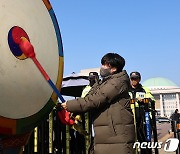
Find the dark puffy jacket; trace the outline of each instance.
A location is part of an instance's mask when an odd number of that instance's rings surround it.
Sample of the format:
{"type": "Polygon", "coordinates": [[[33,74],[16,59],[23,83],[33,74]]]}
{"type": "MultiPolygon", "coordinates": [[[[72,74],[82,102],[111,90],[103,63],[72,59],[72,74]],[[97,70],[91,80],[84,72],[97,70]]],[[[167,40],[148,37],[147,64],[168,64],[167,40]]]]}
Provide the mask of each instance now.
{"type": "Polygon", "coordinates": [[[68,101],[67,104],[68,111],[73,112],[82,112],[91,111],[93,115],[94,119],[95,141],[95,154],[130,154],[135,152],[132,146],[135,141],[135,133],[134,129],[133,116],[132,112],[130,108],[130,100],[128,92],[130,83],[129,82],[129,78],[125,70],[121,72],[110,76],[104,80],[98,85],[94,85],[90,91],[85,98],[79,98],[75,100],[68,101]]]}

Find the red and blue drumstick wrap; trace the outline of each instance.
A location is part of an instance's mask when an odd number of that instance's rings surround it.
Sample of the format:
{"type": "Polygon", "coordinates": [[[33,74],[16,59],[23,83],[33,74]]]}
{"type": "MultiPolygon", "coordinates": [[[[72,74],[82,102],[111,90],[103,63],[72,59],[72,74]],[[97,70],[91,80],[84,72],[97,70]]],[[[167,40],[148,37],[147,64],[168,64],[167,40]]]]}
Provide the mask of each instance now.
{"type": "Polygon", "coordinates": [[[54,84],[50,78],[41,65],[37,59],[35,54],[34,49],[31,43],[26,39],[24,39],[22,38],[19,44],[19,48],[20,47],[22,51],[25,55],[26,56],[32,59],[35,64],[40,71],[41,73],[47,81],[51,87],[55,92],[63,104],[64,101],[65,102],[64,98],[62,96],[59,91],[54,84]]]}
{"type": "MultiPolygon", "coordinates": [[[[39,62],[36,58],[35,52],[34,51],[34,47],[32,45],[26,38],[22,37],[20,42],[19,45],[20,49],[21,49],[25,56],[31,58],[39,70],[51,87],[57,95],[63,104],[65,102],[64,98],[62,96],[50,78],[43,68],[39,62]]],[[[71,117],[70,111],[69,113],[68,111],[64,109],[60,111],[59,110],[58,115],[59,117],[61,122],[64,124],[69,125],[73,125],[75,122],[71,117]]]]}

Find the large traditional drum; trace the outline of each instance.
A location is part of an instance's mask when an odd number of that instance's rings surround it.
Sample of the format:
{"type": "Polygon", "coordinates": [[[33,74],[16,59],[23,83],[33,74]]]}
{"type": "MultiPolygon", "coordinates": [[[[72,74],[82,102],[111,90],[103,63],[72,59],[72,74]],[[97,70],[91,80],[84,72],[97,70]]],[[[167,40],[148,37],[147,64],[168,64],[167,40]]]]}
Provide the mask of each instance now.
{"type": "Polygon", "coordinates": [[[60,89],[63,73],[63,58],[62,43],[59,29],[54,12],[48,0],[1,0],[0,3],[0,135],[19,135],[30,131],[37,126],[40,121],[50,113],[55,104],[57,97],[53,92],[53,91],[36,66],[30,58],[26,58],[19,47],[17,41],[17,37],[24,37],[31,42],[34,47],[36,57],[52,80],[56,85],[58,89],[60,89]]]}

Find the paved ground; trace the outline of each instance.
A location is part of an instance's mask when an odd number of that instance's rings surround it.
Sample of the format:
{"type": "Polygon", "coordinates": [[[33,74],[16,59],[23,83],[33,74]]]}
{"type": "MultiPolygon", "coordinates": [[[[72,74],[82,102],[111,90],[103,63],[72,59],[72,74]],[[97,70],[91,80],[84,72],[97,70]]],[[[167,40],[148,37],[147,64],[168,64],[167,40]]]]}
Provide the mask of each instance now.
{"type": "MultiPolygon", "coordinates": [[[[174,137],[174,135],[171,131],[171,133],[167,132],[171,129],[171,124],[169,123],[163,123],[161,124],[157,124],[157,130],[158,138],[158,142],[163,142],[164,144],[166,140],[172,137],[174,137]]],[[[164,145],[163,143],[163,148],[161,149],[159,149],[159,154],[176,154],[176,152],[165,152],[164,149],[164,145]]]]}
{"type": "Polygon", "coordinates": [[[157,129],[158,139],[160,139],[166,135],[167,133],[168,135],[168,132],[171,128],[171,124],[169,123],[157,123],[157,129]]]}

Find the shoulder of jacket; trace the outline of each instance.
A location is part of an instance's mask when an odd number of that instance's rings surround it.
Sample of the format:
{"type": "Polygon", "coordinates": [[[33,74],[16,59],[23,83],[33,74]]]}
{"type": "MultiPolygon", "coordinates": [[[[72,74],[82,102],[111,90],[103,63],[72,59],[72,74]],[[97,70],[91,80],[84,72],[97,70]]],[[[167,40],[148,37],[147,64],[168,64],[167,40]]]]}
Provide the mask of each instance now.
{"type": "Polygon", "coordinates": [[[146,93],[151,91],[150,90],[150,89],[144,86],[141,87],[145,90],[146,93]]]}

